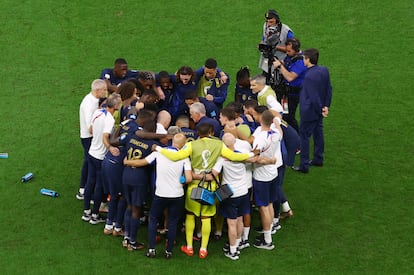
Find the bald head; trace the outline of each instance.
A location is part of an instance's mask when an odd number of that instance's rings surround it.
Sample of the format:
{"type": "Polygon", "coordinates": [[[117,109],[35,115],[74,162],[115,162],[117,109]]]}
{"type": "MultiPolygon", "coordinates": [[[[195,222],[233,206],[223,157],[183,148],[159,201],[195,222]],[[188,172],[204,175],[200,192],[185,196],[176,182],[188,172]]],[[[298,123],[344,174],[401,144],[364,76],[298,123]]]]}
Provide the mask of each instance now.
{"type": "Polygon", "coordinates": [[[165,129],[169,129],[168,128],[171,122],[171,116],[169,112],[165,110],[162,110],[158,113],[157,118],[157,122],[161,124],[165,129]]]}
{"type": "Polygon", "coordinates": [[[236,141],[236,139],[233,134],[229,133],[225,133],[222,137],[222,140],[223,142],[228,148],[233,149],[234,149],[234,145],[236,141]]]}
{"type": "Polygon", "coordinates": [[[177,133],[179,134],[175,134],[173,138],[172,145],[177,148],[180,149],[185,145],[186,141],[186,137],[184,134],[180,133],[177,133]]]}

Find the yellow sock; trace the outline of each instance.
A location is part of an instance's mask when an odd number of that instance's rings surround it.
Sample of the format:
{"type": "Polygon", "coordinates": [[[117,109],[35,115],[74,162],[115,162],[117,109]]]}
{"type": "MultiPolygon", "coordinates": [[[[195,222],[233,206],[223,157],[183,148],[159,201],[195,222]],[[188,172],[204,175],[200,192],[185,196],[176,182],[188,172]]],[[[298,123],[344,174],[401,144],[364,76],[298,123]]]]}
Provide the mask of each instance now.
{"type": "Polygon", "coordinates": [[[195,225],[195,217],[196,216],[187,214],[186,217],[185,225],[186,239],[187,243],[187,247],[192,247],[193,243],[193,236],[195,225]]]}
{"type": "Polygon", "coordinates": [[[201,231],[202,235],[201,242],[201,248],[199,249],[207,249],[208,244],[211,231],[211,218],[202,218],[201,220],[202,226],[201,231]]]}

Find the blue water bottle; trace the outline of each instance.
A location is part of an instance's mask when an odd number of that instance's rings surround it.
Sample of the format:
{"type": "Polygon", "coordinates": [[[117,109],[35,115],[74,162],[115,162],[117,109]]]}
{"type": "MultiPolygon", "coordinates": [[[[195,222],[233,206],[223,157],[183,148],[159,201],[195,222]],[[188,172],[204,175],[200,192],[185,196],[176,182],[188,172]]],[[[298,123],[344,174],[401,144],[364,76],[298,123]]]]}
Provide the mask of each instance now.
{"type": "Polygon", "coordinates": [[[0,153],[0,159],[7,159],[8,157],[8,153],[0,153]]]}
{"type": "Polygon", "coordinates": [[[23,183],[27,182],[33,178],[34,176],[34,174],[30,172],[31,173],[28,173],[21,178],[21,182],[23,183]]]}
{"type": "Polygon", "coordinates": [[[40,190],[40,194],[53,197],[57,197],[60,195],[55,191],[49,189],[43,188],[40,190]]]}
{"type": "Polygon", "coordinates": [[[185,184],[186,182],[185,174],[184,167],[183,168],[182,173],[180,177],[180,182],[181,184],[185,184]]]}

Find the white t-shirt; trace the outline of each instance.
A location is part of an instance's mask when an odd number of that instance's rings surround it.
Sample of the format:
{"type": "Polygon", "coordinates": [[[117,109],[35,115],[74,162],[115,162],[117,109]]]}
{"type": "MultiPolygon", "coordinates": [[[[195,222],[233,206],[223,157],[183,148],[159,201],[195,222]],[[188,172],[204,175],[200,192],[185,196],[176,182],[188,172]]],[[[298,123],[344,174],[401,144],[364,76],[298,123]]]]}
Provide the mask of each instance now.
{"type": "MultiPolygon", "coordinates": [[[[242,153],[250,153],[252,150],[250,143],[244,140],[236,139],[236,142],[234,146],[236,150],[242,153]]],[[[246,177],[247,187],[250,188],[252,187],[252,180],[253,164],[251,163],[246,163],[248,162],[244,163],[246,168],[246,177]]]]}
{"type": "MultiPolygon", "coordinates": [[[[262,131],[260,126],[258,127],[253,134],[254,137],[253,148],[256,148],[260,150],[260,156],[272,158],[277,156],[277,151],[280,150],[280,142],[281,136],[278,131],[262,131]]],[[[278,168],[277,164],[268,164],[264,165],[260,164],[254,164],[253,178],[260,181],[270,181],[276,178],[278,174],[277,168],[278,168]]]]}
{"type": "Polygon", "coordinates": [[[158,123],[156,123],[156,133],[159,134],[166,134],[168,133],[166,129],[164,128],[162,124],[158,123]]]}
{"type": "Polygon", "coordinates": [[[222,178],[222,184],[228,184],[231,188],[233,192],[232,198],[234,198],[242,196],[248,193],[248,190],[246,178],[246,169],[244,163],[240,162],[233,162],[229,160],[222,157],[219,157],[215,164],[213,168],[214,170],[219,172],[223,169],[222,178]]]}
{"type": "MultiPolygon", "coordinates": [[[[283,133],[282,133],[278,135],[280,136],[280,139],[278,141],[278,149],[276,153],[276,165],[278,168],[283,165],[282,151],[281,148],[281,140],[283,133]]],[[[280,133],[279,131],[273,123],[272,122],[271,127],[272,130],[277,132],[280,133]]]]}
{"type": "Polygon", "coordinates": [[[151,163],[156,160],[156,170],[157,168],[156,182],[155,195],[166,198],[176,198],[184,196],[184,192],[183,185],[180,181],[180,179],[183,174],[184,170],[191,171],[191,164],[189,158],[177,161],[172,161],[167,158],[159,152],[153,152],[144,159],[149,163],[151,163]]]}
{"type": "Polygon", "coordinates": [[[106,153],[107,153],[107,149],[103,142],[103,137],[104,133],[111,134],[115,121],[111,113],[106,111],[105,109],[99,109],[94,112],[92,117],[91,126],[92,124],[93,135],[90,149],[89,150],[89,154],[96,159],[103,160],[106,153]]]}
{"type": "Polygon", "coordinates": [[[99,99],[95,97],[92,93],[88,93],[83,99],[80,105],[79,111],[80,125],[80,138],[89,138],[93,135],[89,132],[89,128],[91,121],[93,113],[98,109],[99,101],[99,99]]]}

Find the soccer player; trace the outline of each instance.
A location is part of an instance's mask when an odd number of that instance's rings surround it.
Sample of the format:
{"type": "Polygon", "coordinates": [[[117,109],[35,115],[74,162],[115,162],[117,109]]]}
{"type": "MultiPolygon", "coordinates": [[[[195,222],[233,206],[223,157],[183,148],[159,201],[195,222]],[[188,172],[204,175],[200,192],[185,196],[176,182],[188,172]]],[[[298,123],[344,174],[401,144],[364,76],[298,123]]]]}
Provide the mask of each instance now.
{"type": "Polygon", "coordinates": [[[242,104],[246,101],[250,99],[257,99],[257,95],[252,93],[252,91],[250,87],[250,72],[249,68],[246,66],[240,69],[236,74],[236,81],[234,97],[234,101],[238,103],[242,103],[242,104]]]}
{"type": "Polygon", "coordinates": [[[126,145],[131,135],[140,128],[136,121],[136,114],[130,114],[128,119],[123,121],[120,126],[119,129],[112,134],[110,141],[113,146],[117,145],[120,151],[118,156],[113,155],[110,151],[108,151],[102,163],[102,174],[104,185],[109,192],[110,196],[109,207],[106,223],[104,230],[105,235],[121,236],[125,235],[122,229],[126,207],[125,197],[123,195],[123,189],[122,178],[124,165],[123,164],[123,160],[127,153],[126,145]]]}
{"type": "MultiPolygon", "coordinates": [[[[152,171],[151,171],[150,167],[136,167],[125,166],[123,172],[123,178],[124,192],[127,202],[127,208],[125,216],[125,234],[123,244],[130,251],[132,251],[144,248],[144,244],[137,241],[137,234],[140,223],[141,209],[148,196],[148,191],[150,188],[152,171]]],[[[160,144],[152,140],[143,139],[133,134],[127,144],[127,160],[143,159],[151,153],[153,144],[160,144]]],[[[139,111],[137,121],[144,131],[155,133],[155,121],[150,111],[144,110],[139,111]]]]}
{"type": "Polygon", "coordinates": [[[204,66],[196,70],[195,73],[197,77],[196,81],[197,83],[197,95],[204,97],[209,101],[214,102],[218,108],[222,108],[227,96],[227,91],[229,83],[229,76],[223,72],[219,70],[216,59],[210,58],[205,61],[204,66]]]}
{"type": "Polygon", "coordinates": [[[134,70],[128,70],[128,66],[127,61],[123,58],[117,58],[114,63],[114,67],[112,68],[107,68],[102,70],[100,77],[100,79],[104,80],[107,84],[109,93],[111,93],[116,92],[119,85],[123,82],[130,78],[137,78],[138,74],[138,71],[134,70]]]}
{"type": "Polygon", "coordinates": [[[196,84],[195,80],[196,76],[192,68],[188,66],[183,66],[178,69],[176,73],[168,75],[168,72],[163,71],[156,75],[157,79],[157,89],[160,90],[158,93],[164,93],[166,97],[163,108],[166,108],[171,114],[173,123],[175,122],[178,116],[188,113],[188,107],[184,104],[185,96],[188,91],[196,91],[196,84]]]}
{"type": "MultiPolygon", "coordinates": [[[[172,160],[176,161],[190,156],[193,172],[193,180],[188,187],[185,200],[185,207],[187,211],[186,220],[186,238],[187,244],[181,247],[182,252],[189,256],[194,255],[193,244],[193,236],[195,225],[195,217],[201,217],[201,229],[202,233],[201,246],[199,252],[199,257],[203,259],[207,257],[208,253],[207,249],[211,228],[211,219],[216,213],[216,205],[203,205],[194,200],[190,199],[191,192],[198,184],[204,173],[209,173],[220,155],[225,157],[234,161],[243,161],[250,157],[254,156],[254,153],[244,154],[234,152],[226,147],[221,140],[209,137],[212,133],[212,128],[210,124],[203,123],[198,126],[198,139],[188,143],[180,150],[176,152],[169,151],[158,146],[155,149],[172,160]]],[[[212,181],[213,191],[216,189],[216,184],[212,181]]]]}
{"type": "Polygon", "coordinates": [[[180,115],[177,119],[175,123],[175,125],[179,127],[180,128],[182,133],[186,136],[187,140],[187,142],[197,139],[197,132],[194,130],[190,128],[190,118],[186,115],[180,115]]]}
{"type": "MultiPolygon", "coordinates": [[[[157,173],[156,182],[155,195],[151,205],[148,231],[149,243],[149,247],[146,257],[155,257],[156,253],[155,247],[156,241],[157,226],[162,216],[164,209],[168,208],[168,225],[167,242],[165,256],[168,259],[172,257],[172,251],[176,236],[177,224],[181,216],[184,206],[184,193],[183,184],[191,182],[192,179],[190,159],[186,158],[180,161],[175,162],[170,160],[158,152],[154,152],[144,159],[124,160],[124,164],[128,166],[137,167],[147,165],[152,163],[156,160],[157,173]],[[181,179],[184,175],[185,179],[181,179]]],[[[180,133],[174,136],[172,146],[167,149],[176,151],[182,148],[186,142],[186,136],[180,133]]]]}
{"type": "Polygon", "coordinates": [[[138,100],[137,96],[138,90],[134,82],[130,81],[125,81],[118,87],[118,91],[117,91],[121,96],[122,102],[122,106],[120,112],[120,121],[124,121],[127,119],[127,115],[136,104],[137,100],[138,100]]]}

